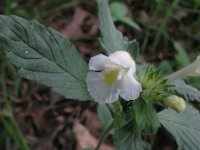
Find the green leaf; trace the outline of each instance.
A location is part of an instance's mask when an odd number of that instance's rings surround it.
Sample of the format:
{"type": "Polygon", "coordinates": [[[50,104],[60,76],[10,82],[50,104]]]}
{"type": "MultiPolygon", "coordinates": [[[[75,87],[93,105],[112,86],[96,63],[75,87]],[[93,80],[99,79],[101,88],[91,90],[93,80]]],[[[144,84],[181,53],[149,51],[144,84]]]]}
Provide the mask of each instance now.
{"type": "Polygon", "coordinates": [[[164,127],[175,139],[179,147],[179,149],[184,150],[199,150],[200,144],[200,118],[199,111],[192,106],[191,105],[187,105],[187,107],[185,111],[181,113],[176,113],[176,112],[169,109],[163,111],[158,114],[160,122],[164,127]]]}
{"type": "Polygon", "coordinates": [[[19,17],[15,16],[9,16],[11,17],[0,15],[0,42],[3,46],[4,49],[8,51],[7,55],[10,60],[14,64],[18,67],[18,71],[21,76],[31,80],[33,80],[51,87],[57,92],[63,95],[67,98],[73,99],[86,100],[90,99],[85,82],[88,67],[85,61],[83,60],[73,44],[59,33],[54,30],[50,28],[47,28],[35,21],[28,21],[19,17]]]}
{"type": "Polygon", "coordinates": [[[160,126],[156,112],[152,104],[151,103],[147,103],[148,99],[146,101],[142,99],[141,99],[132,104],[134,105],[133,106],[132,110],[129,115],[131,117],[135,116],[134,117],[135,127],[136,125],[135,131],[138,131],[150,134],[153,134],[157,132],[157,130],[160,126]]]}
{"type": "Polygon", "coordinates": [[[119,21],[124,22],[122,23],[126,24],[131,27],[139,31],[142,31],[141,27],[134,21],[128,17],[123,17],[119,18],[119,21]]]}
{"type": "Polygon", "coordinates": [[[182,67],[183,67],[189,64],[190,62],[188,55],[185,49],[181,46],[179,42],[175,41],[173,41],[173,45],[175,49],[177,52],[176,56],[175,54],[176,59],[178,62],[181,68],[182,67]]]}
{"type": "Polygon", "coordinates": [[[100,0],[102,1],[98,1],[98,7],[99,11],[98,15],[99,21],[99,25],[102,37],[100,38],[100,42],[102,46],[109,54],[119,50],[127,50],[128,46],[128,39],[125,37],[123,37],[122,33],[117,30],[114,25],[112,19],[108,5],[108,0],[100,0]]]}
{"type": "Polygon", "coordinates": [[[190,76],[191,77],[187,77],[187,81],[189,85],[190,83],[190,85],[199,89],[200,89],[200,78],[199,77],[195,77],[194,75],[194,77],[190,76]]]}
{"type": "Polygon", "coordinates": [[[168,60],[163,60],[159,65],[159,67],[161,71],[161,72],[163,75],[168,74],[173,72],[172,66],[168,60]]]}
{"type": "Polygon", "coordinates": [[[140,49],[139,46],[139,42],[135,41],[137,40],[132,40],[131,42],[130,40],[127,51],[131,54],[131,56],[135,59],[138,57],[140,49]]]}
{"type": "Polygon", "coordinates": [[[112,121],[113,123],[113,118],[111,113],[110,112],[108,108],[105,104],[101,104],[99,105],[98,105],[97,109],[99,120],[100,118],[100,121],[102,129],[105,129],[112,121]]]}
{"type": "Polygon", "coordinates": [[[118,2],[113,2],[110,4],[110,8],[112,16],[117,17],[115,18],[119,18],[127,16],[128,12],[128,8],[127,7],[124,3],[118,2]]]}
{"type": "Polygon", "coordinates": [[[113,107],[115,112],[114,113],[114,125],[115,129],[118,129],[122,127],[128,123],[126,116],[126,114],[125,114],[121,105],[119,101],[117,101],[112,105],[113,107]]]}
{"type": "MultiPolygon", "coordinates": [[[[123,37],[122,33],[115,28],[108,5],[108,0],[98,0],[98,5],[99,13],[98,13],[100,32],[101,30],[101,36],[100,41],[101,45],[108,53],[109,54],[119,50],[123,50],[131,52],[132,56],[135,58],[136,58],[139,52],[139,48],[136,41],[137,40],[129,41],[127,37],[123,37]]],[[[113,19],[118,19],[117,17],[113,17],[113,19]]],[[[121,11],[120,12],[121,14],[121,11]]]]}
{"type": "Polygon", "coordinates": [[[133,27],[133,28],[138,30],[141,31],[141,29],[139,25],[128,17],[127,14],[128,16],[128,10],[127,6],[123,3],[118,2],[114,2],[110,4],[111,16],[112,14],[113,21],[119,21],[126,24],[131,27],[133,27]]]}
{"type": "Polygon", "coordinates": [[[119,129],[115,130],[114,138],[114,142],[117,150],[149,150],[151,149],[150,144],[147,143],[143,141],[141,137],[141,133],[135,132],[134,130],[134,126],[132,122],[130,123],[129,123],[123,127],[119,129]]]}
{"type": "Polygon", "coordinates": [[[196,101],[200,102],[200,91],[197,89],[187,84],[182,80],[177,80],[172,83],[172,87],[168,88],[168,91],[174,94],[176,94],[184,97],[186,101],[187,100],[192,101],[196,101]]]}

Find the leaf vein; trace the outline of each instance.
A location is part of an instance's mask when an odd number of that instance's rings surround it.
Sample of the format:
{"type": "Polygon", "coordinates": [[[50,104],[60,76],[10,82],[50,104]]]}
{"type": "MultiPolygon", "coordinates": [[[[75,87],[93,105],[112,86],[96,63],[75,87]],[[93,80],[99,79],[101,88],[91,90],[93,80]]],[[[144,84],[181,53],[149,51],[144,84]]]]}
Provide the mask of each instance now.
{"type": "MultiPolygon", "coordinates": [[[[77,78],[77,77],[70,73],[65,69],[57,63],[56,62],[51,60],[43,55],[43,54],[36,50],[36,49],[25,42],[24,39],[21,38],[16,32],[11,29],[13,28],[10,28],[11,31],[16,34],[17,37],[22,41],[23,41],[23,43],[29,47],[34,50],[43,57],[54,63],[60,68],[66,72],[74,78],[79,81],[84,85],[85,85],[85,82],[77,78]]],[[[61,49],[60,45],[59,46],[61,49]]],[[[64,60],[65,62],[65,59],[64,60]]]]}

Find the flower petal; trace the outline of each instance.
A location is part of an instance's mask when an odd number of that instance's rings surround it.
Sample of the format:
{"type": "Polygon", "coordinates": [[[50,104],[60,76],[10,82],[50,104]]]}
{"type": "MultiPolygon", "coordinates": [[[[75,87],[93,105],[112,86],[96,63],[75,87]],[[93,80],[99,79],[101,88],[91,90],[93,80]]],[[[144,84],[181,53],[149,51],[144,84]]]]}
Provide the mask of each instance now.
{"type": "Polygon", "coordinates": [[[98,54],[100,55],[97,55],[91,58],[89,62],[89,69],[91,70],[98,71],[103,69],[104,64],[108,59],[108,57],[102,54],[98,54]]]}
{"type": "Polygon", "coordinates": [[[130,100],[134,100],[138,98],[140,94],[141,91],[142,93],[142,87],[140,83],[134,78],[133,74],[128,73],[126,76],[119,81],[120,93],[119,93],[122,98],[128,101],[130,100]]]}
{"type": "Polygon", "coordinates": [[[200,68],[197,68],[196,71],[197,74],[200,75],[200,68]]]}
{"type": "Polygon", "coordinates": [[[200,56],[198,56],[195,62],[194,62],[196,66],[195,67],[195,74],[196,76],[200,76],[200,56]]]}
{"type": "Polygon", "coordinates": [[[198,56],[196,60],[192,63],[181,69],[173,73],[166,77],[166,80],[167,78],[169,82],[170,80],[170,82],[184,77],[187,76],[200,76],[200,56],[198,56]]]}
{"type": "Polygon", "coordinates": [[[125,68],[130,68],[130,67],[132,68],[134,73],[135,73],[136,69],[135,61],[134,61],[128,52],[124,51],[115,51],[117,52],[113,53],[109,56],[109,60],[116,64],[121,66],[125,68]]]}
{"type": "Polygon", "coordinates": [[[116,85],[112,86],[109,85],[104,82],[104,77],[102,72],[88,72],[86,80],[87,85],[88,89],[89,92],[92,97],[96,102],[101,103],[111,103],[117,100],[118,99],[119,91],[116,85]]]}

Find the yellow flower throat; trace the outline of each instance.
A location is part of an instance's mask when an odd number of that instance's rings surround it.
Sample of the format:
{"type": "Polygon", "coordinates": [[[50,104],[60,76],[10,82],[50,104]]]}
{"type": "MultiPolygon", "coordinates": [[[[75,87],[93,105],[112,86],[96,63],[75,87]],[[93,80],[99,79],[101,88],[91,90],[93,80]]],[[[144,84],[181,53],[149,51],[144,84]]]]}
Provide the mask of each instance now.
{"type": "Polygon", "coordinates": [[[112,69],[108,70],[104,73],[104,80],[107,84],[112,85],[114,84],[118,75],[119,71],[119,70],[117,67],[116,69],[112,69]]]}

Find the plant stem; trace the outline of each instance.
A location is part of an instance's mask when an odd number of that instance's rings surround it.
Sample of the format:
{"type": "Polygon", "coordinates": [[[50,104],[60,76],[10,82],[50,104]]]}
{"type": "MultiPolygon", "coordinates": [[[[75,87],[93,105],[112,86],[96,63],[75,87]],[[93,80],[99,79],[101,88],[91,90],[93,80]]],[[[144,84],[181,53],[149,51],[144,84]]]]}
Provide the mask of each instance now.
{"type": "Polygon", "coordinates": [[[114,123],[113,121],[109,124],[108,125],[103,132],[99,141],[95,149],[95,150],[99,150],[100,147],[103,142],[113,127],[114,123]]]}
{"type": "Polygon", "coordinates": [[[115,113],[112,107],[108,104],[106,104],[106,105],[110,112],[112,116],[113,118],[115,113]]]}
{"type": "Polygon", "coordinates": [[[6,15],[11,15],[11,0],[6,0],[6,15]]]}
{"type": "Polygon", "coordinates": [[[145,30],[145,34],[144,38],[145,36],[144,41],[141,48],[141,52],[144,52],[146,49],[148,43],[149,37],[149,30],[147,29],[145,30]]]}

